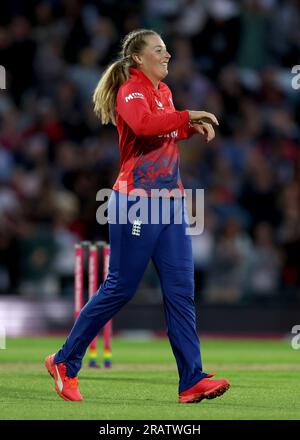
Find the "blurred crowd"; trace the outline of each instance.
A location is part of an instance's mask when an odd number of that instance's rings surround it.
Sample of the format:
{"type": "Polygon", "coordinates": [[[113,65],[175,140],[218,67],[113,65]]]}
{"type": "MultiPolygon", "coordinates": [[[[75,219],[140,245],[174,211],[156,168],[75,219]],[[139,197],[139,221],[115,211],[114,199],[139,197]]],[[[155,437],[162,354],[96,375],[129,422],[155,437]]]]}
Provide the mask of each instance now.
{"type": "MultiPolygon", "coordinates": [[[[207,145],[198,135],[181,144],[181,177],[186,188],[205,190],[205,225],[203,234],[193,237],[197,300],[209,303],[281,304],[300,303],[300,91],[292,87],[292,67],[300,63],[300,0],[143,0],[34,0],[30,2],[8,0],[1,3],[0,26],[0,65],[5,66],[7,89],[0,91],[0,292],[39,298],[72,295],[73,247],[78,240],[108,240],[108,228],[96,223],[96,192],[102,188],[111,188],[118,173],[119,157],[117,133],[114,127],[101,125],[93,114],[91,96],[105,66],[117,56],[121,38],[132,29],[146,27],[160,32],[172,56],[167,82],[172,90],[176,109],[204,109],[216,114],[220,122],[215,140],[207,145]]],[[[157,281],[150,268],[143,283],[152,289],[157,288],[157,281]]]]}

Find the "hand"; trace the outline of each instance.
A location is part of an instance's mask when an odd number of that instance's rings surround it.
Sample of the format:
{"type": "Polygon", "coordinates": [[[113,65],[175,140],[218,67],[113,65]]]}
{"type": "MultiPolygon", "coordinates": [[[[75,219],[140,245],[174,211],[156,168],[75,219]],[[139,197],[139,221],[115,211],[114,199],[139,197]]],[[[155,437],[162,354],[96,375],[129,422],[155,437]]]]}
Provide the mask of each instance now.
{"type": "Polygon", "coordinates": [[[203,122],[205,123],[197,124],[193,124],[193,127],[196,131],[204,136],[207,143],[211,141],[215,136],[215,132],[213,127],[211,124],[207,123],[203,122]]]}
{"type": "Polygon", "coordinates": [[[219,125],[218,121],[215,115],[211,113],[203,111],[189,111],[190,123],[193,124],[205,123],[219,125]]]}

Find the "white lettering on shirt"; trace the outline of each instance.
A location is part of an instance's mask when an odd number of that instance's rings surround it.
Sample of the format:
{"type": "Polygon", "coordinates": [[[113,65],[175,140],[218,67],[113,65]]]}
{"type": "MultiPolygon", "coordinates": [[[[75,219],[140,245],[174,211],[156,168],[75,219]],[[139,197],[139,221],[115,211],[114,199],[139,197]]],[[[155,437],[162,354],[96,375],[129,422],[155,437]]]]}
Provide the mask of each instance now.
{"type": "Polygon", "coordinates": [[[138,92],[135,92],[131,93],[125,97],[125,101],[126,103],[131,100],[136,99],[145,99],[143,94],[138,92]]]}
{"type": "Polygon", "coordinates": [[[178,130],[174,131],[173,131],[167,134],[162,135],[158,135],[159,138],[177,138],[178,136],[178,130]]]}

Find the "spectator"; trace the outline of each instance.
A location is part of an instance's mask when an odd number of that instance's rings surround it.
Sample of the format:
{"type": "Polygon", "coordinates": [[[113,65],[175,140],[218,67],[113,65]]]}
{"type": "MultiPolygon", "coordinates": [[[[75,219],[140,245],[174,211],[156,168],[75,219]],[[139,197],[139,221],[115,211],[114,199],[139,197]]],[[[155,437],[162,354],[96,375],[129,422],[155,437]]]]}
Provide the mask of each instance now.
{"type": "MultiPolygon", "coordinates": [[[[201,188],[205,190],[205,206],[208,218],[203,235],[194,238],[194,253],[200,299],[230,301],[243,300],[245,266],[257,273],[253,255],[259,260],[270,254],[269,281],[271,270],[279,269],[279,297],[270,294],[269,301],[300,301],[299,249],[300,171],[300,100],[298,91],[291,88],[291,67],[300,61],[300,10],[298,1],[248,0],[243,2],[219,0],[134,1],[48,2],[38,0],[34,2],[3,3],[0,19],[0,61],[6,69],[7,89],[0,92],[0,276],[3,293],[25,293],[21,288],[28,280],[24,271],[24,253],[28,255],[32,273],[40,273],[29,278],[31,295],[40,295],[42,287],[46,296],[59,291],[58,282],[65,278],[67,287],[71,264],[70,250],[76,237],[93,240],[106,237],[107,229],[95,222],[97,206],[96,194],[99,189],[112,186],[118,171],[117,135],[110,128],[101,126],[94,116],[89,96],[105,65],[117,56],[119,39],[133,27],[146,25],[162,31],[171,52],[173,65],[168,78],[179,108],[205,108],[218,116],[220,123],[215,140],[207,145],[194,138],[181,148],[182,178],[186,188],[201,188]],[[33,259],[27,245],[30,236],[38,249],[43,248],[33,259]],[[43,279],[47,267],[52,278],[50,292],[43,279]],[[12,271],[12,253],[15,257],[16,276],[12,271]],[[25,218],[19,232],[19,218],[25,218]],[[51,243],[49,252],[45,250],[46,242],[51,243]],[[59,254],[57,267],[54,259],[59,254]],[[276,266],[279,257],[282,266],[276,266]],[[65,208],[58,201],[64,200],[65,208]]],[[[155,289],[155,284],[149,275],[148,287],[155,289]]],[[[251,296],[256,295],[257,287],[252,285],[251,296]]]]}
{"type": "Polygon", "coordinates": [[[280,269],[280,260],[279,253],[274,243],[273,230],[269,223],[259,223],[254,230],[254,235],[253,246],[250,253],[249,258],[246,264],[247,268],[247,278],[245,288],[245,292],[250,302],[257,303],[262,305],[274,303],[278,296],[279,291],[280,269]]]}
{"type": "Polygon", "coordinates": [[[213,303],[219,302],[224,303],[234,303],[242,300],[244,295],[244,291],[246,263],[250,255],[252,246],[250,238],[243,232],[239,223],[236,218],[229,218],[221,231],[220,238],[216,241],[212,258],[205,295],[206,302],[213,303]]]}

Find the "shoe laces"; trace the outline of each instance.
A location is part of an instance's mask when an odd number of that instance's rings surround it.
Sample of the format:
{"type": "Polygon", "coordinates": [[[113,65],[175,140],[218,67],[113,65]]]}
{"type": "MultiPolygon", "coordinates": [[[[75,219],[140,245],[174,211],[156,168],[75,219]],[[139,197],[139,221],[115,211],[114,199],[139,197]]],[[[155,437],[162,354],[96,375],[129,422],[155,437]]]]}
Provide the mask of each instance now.
{"type": "Polygon", "coordinates": [[[70,388],[74,389],[78,388],[78,377],[71,378],[67,376],[65,377],[65,381],[67,381],[70,387],[70,388]]]}

